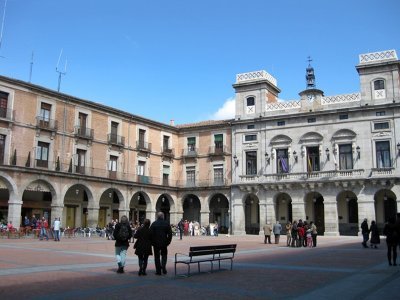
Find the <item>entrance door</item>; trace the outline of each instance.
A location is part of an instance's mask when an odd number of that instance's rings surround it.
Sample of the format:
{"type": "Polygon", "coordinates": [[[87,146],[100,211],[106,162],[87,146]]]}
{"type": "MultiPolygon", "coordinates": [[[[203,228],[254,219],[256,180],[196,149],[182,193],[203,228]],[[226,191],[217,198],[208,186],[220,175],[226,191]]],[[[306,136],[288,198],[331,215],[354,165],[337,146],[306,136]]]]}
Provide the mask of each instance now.
{"type": "Polygon", "coordinates": [[[317,226],[317,230],[319,235],[323,235],[324,231],[324,204],[322,198],[318,198],[315,203],[314,206],[315,215],[314,213],[315,221],[315,225],[317,226]]]}
{"type": "Polygon", "coordinates": [[[70,228],[74,228],[75,226],[75,207],[68,206],[66,207],[67,211],[66,226],[70,228]]]}
{"type": "Polygon", "coordinates": [[[107,208],[100,208],[99,210],[98,225],[100,228],[104,228],[106,225],[106,216],[107,208]]]}

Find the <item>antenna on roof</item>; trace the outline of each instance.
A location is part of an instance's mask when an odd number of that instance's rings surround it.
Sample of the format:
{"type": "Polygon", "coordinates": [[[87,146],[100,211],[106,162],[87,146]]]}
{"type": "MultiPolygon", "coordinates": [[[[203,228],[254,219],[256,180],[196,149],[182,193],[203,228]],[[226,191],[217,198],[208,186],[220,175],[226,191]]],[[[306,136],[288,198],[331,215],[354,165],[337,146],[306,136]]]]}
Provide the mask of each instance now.
{"type": "Polygon", "coordinates": [[[29,82],[31,82],[33,67],[33,61],[34,55],[34,51],[32,51],[31,59],[30,68],[29,82]]]}
{"type": "Polygon", "coordinates": [[[3,16],[2,21],[0,35],[0,50],[1,48],[3,36],[3,32],[4,28],[5,18],[6,10],[7,0],[5,0],[3,12],[3,16]]]}
{"type": "Polygon", "coordinates": [[[67,67],[67,60],[65,60],[64,72],[59,69],[59,65],[63,50],[62,48],[61,50],[57,64],[56,68],[56,72],[59,73],[58,82],[58,88],[57,90],[59,93],[60,89],[61,81],[61,77],[62,75],[66,75],[67,67]]]}

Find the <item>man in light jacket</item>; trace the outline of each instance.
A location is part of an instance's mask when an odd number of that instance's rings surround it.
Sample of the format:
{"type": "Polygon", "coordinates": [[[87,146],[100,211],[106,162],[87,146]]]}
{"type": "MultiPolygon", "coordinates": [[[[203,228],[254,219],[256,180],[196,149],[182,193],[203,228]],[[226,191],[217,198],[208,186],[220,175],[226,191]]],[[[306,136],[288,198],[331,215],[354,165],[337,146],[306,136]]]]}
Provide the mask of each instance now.
{"type": "Polygon", "coordinates": [[[282,228],[282,227],[278,220],[274,225],[273,227],[273,231],[275,238],[275,244],[279,244],[279,240],[282,228]]]}

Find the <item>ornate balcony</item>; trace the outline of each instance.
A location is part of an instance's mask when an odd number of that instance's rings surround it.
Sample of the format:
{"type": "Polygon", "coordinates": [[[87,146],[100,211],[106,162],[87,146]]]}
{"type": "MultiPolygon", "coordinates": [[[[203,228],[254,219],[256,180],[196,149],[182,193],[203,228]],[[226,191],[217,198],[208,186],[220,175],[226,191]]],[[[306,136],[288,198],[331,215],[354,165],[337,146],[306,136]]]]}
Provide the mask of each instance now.
{"type": "Polygon", "coordinates": [[[58,130],[58,121],[53,119],[44,118],[43,116],[37,116],[36,119],[36,128],[40,130],[54,131],[52,132],[54,132],[58,130]]]}
{"type": "Polygon", "coordinates": [[[174,151],[174,149],[166,148],[162,148],[162,155],[165,157],[173,158],[175,156],[174,151]]]}

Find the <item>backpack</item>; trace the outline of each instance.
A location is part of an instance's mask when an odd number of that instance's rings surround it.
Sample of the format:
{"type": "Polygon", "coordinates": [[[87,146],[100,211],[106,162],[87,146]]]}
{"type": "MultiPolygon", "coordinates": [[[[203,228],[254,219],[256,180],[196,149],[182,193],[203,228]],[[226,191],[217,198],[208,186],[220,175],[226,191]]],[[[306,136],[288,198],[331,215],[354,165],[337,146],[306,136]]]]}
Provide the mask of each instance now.
{"type": "Polygon", "coordinates": [[[121,224],[119,231],[119,239],[125,241],[129,239],[130,237],[129,230],[127,226],[128,225],[121,224]]]}

